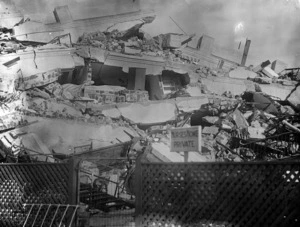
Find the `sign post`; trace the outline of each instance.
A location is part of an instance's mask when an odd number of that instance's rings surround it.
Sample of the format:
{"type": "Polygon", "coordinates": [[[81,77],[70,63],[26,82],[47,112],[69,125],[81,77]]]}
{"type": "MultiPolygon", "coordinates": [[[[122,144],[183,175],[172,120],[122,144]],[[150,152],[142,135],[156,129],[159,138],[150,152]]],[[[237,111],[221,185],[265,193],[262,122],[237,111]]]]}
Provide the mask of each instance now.
{"type": "Polygon", "coordinates": [[[177,128],[171,129],[171,152],[184,152],[184,162],[188,162],[188,152],[194,151],[195,152],[200,152],[201,154],[201,127],[199,126],[192,126],[194,127],[184,128],[177,128]]]}

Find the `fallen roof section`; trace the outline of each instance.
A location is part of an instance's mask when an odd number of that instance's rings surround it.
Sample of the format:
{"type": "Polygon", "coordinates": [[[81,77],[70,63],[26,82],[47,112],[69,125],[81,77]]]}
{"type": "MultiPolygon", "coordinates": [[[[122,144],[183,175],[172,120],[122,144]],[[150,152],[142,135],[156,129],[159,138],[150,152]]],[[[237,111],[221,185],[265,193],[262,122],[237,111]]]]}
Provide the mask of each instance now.
{"type": "Polygon", "coordinates": [[[108,16],[68,21],[67,23],[54,23],[46,24],[40,23],[33,21],[28,21],[18,26],[14,27],[14,36],[17,40],[26,41],[45,42],[47,43],[54,39],[55,37],[70,33],[72,41],[76,41],[83,33],[88,32],[92,32],[98,30],[104,30],[115,25],[115,24],[120,23],[131,21],[150,23],[149,17],[155,17],[154,11],[138,11],[136,12],[126,13],[112,16],[108,16]]]}

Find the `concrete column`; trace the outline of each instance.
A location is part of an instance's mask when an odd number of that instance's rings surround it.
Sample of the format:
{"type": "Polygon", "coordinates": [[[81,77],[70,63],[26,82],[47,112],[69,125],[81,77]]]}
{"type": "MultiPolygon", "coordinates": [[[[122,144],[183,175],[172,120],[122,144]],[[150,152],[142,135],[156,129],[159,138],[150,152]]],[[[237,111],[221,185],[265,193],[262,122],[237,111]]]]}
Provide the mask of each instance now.
{"type": "Polygon", "coordinates": [[[252,41],[247,39],[246,42],[244,49],[243,55],[241,63],[241,66],[245,66],[248,55],[249,50],[251,42],[252,41]]]}
{"type": "Polygon", "coordinates": [[[127,89],[132,90],[134,90],[135,84],[135,69],[133,68],[129,68],[128,79],[127,89]]]}
{"type": "Polygon", "coordinates": [[[146,74],[146,69],[144,68],[129,68],[128,81],[127,89],[132,90],[145,90],[146,74]]]}
{"type": "Polygon", "coordinates": [[[63,6],[59,6],[54,9],[54,12],[53,12],[57,23],[65,23],[73,21],[71,14],[67,5],[63,6]]]}
{"type": "Polygon", "coordinates": [[[145,90],[146,74],[146,69],[144,68],[136,68],[136,72],[135,85],[135,90],[145,90]]]}
{"type": "Polygon", "coordinates": [[[72,83],[73,75],[74,69],[72,69],[69,73],[68,75],[67,82],[68,83],[72,83]]]}
{"type": "Polygon", "coordinates": [[[201,53],[202,54],[206,56],[210,56],[211,55],[214,44],[214,38],[211,37],[206,35],[204,35],[198,40],[197,47],[197,48],[201,53]]]}
{"type": "Polygon", "coordinates": [[[152,100],[159,100],[163,99],[164,94],[163,91],[162,87],[160,85],[160,80],[158,75],[147,75],[147,87],[146,89],[149,93],[149,99],[152,100]]]}

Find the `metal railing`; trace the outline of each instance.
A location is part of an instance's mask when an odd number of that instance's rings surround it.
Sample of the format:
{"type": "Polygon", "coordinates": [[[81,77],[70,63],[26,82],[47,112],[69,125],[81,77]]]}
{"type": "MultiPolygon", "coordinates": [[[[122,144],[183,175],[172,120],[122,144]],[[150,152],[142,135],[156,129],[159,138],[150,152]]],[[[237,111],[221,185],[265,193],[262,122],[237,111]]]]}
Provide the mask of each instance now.
{"type": "Polygon", "coordinates": [[[41,226],[39,227],[46,226],[59,226],[59,227],[63,226],[67,226],[71,227],[74,221],[77,209],[79,208],[79,205],[61,204],[23,204],[25,210],[28,207],[29,210],[24,223],[22,227],[30,226],[34,227],[35,226],[41,226]]]}

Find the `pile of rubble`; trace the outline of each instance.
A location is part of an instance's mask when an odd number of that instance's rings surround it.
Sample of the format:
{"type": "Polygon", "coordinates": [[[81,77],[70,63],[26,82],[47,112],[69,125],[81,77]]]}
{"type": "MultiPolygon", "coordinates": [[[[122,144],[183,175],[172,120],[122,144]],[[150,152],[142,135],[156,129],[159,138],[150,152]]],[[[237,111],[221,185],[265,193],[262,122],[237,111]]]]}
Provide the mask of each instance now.
{"type": "MultiPolygon", "coordinates": [[[[194,112],[185,119],[183,119],[184,124],[177,124],[177,127],[202,126],[202,153],[203,161],[250,161],[273,160],[278,160],[295,157],[300,157],[299,147],[300,147],[299,133],[300,119],[299,111],[286,103],[276,101],[269,97],[265,94],[257,92],[245,92],[238,97],[233,98],[229,91],[223,97],[215,98],[211,98],[209,103],[201,106],[200,110],[194,112]]],[[[174,160],[174,154],[167,153],[168,147],[170,147],[169,138],[167,131],[176,125],[163,128],[164,134],[151,133],[154,141],[154,149],[156,150],[153,154],[159,153],[158,157],[164,156],[164,161],[174,160]],[[158,146],[158,141],[162,141],[161,144],[166,144],[167,147],[158,146]]]]}
{"type": "Polygon", "coordinates": [[[57,162],[75,156],[81,157],[83,161],[80,178],[81,190],[80,201],[91,206],[99,212],[108,212],[112,206],[117,209],[134,207],[132,200],[134,193],[134,178],[135,164],[141,157],[150,162],[236,162],[295,159],[300,157],[300,102],[299,69],[295,74],[293,70],[283,71],[287,68],[279,62],[272,64],[268,60],[256,67],[233,67],[229,72],[223,69],[210,67],[195,57],[185,55],[182,50],[194,36],[170,33],[162,34],[152,37],[140,28],[144,25],[153,21],[154,17],[144,17],[139,23],[126,30],[118,30],[112,26],[103,31],[84,33],[75,44],[56,44],[60,37],[55,38],[48,44],[38,43],[26,45],[12,37],[12,29],[0,29],[1,48],[0,54],[7,57],[0,65],[0,162],[57,162]],[[184,152],[173,152],[171,146],[171,129],[201,126],[201,151],[191,151],[186,159],[184,152]],[[111,52],[117,53],[113,57],[120,57],[118,65],[114,65],[114,58],[106,65],[113,66],[117,73],[129,77],[117,86],[112,82],[107,85],[100,79],[101,70],[111,52]],[[102,193],[110,199],[100,205],[90,200],[94,193],[102,193]],[[150,70],[145,66],[143,75],[130,74],[129,69],[143,67],[143,60],[148,60],[150,70]],[[144,79],[130,81],[140,85],[143,89],[130,90],[126,80],[138,76],[144,79]],[[148,75],[157,82],[154,89],[146,88],[148,75]],[[167,92],[151,101],[151,93],[164,92],[164,86],[169,86],[167,92]],[[169,71],[164,81],[162,71],[169,71]],[[99,76],[98,85],[92,80],[99,76]],[[49,58],[43,58],[49,53],[49,58]]]}
{"type": "MultiPolygon", "coordinates": [[[[183,50],[195,35],[168,33],[152,37],[141,28],[145,25],[152,22],[155,17],[143,17],[134,25],[125,30],[117,29],[114,24],[103,31],[87,32],[81,35],[75,44],[61,44],[59,39],[66,35],[57,37],[48,43],[31,43],[27,45],[13,37],[13,30],[5,28],[0,29],[1,55],[8,56],[6,61],[1,64],[0,84],[1,112],[0,130],[5,133],[27,125],[38,120],[46,119],[56,125],[53,121],[60,120],[74,122],[78,124],[95,125],[99,128],[109,126],[122,132],[114,138],[106,138],[109,145],[130,140],[136,136],[142,136],[153,143],[153,152],[165,161],[181,161],[181,154],[170,153],[169,129],[179,127],[202,126],[202,153],[195,154],[195,161],[222,161],[263,160],[278,159],[294,155],[299,151],[296,137],[298,126],[299,85],[299,81],[292,70],[285,73],[286,65],[279,61],[266,61],[255,67],[236,67],[228,72],[221,67],[213,69],[195,57],[185,54],[183,50]],[[129,90],[122,86],[108,85],[95,85],[93,79],[93,67],[101,67],[105,64],[109,52],[115,52],[123,58],[128,58],[148,56],[157,57],[154,62],[161,64],[158,72],[171,70],[171,81],[176,72],[181,83],[176,84],[175,78],[170,84],[175,84],[168,93],[164,94],[162,100],[150,100],[150,90],[129,90]],[[56,54],[64,52],[68,66],[51,56],[53,63],[49,68],[41,55],[52,51],[56,54]],[[274,84],[279,85],[290,86],[283,98],[276,96],[277,87],[270,89],[274,84]],[[32,72],[25,67],[24,52],[32,61],[32,72]],[[68,78],[77,78],[76,83],[62,82],[63,75],[68,78]],[[262,147],[269,152],[262,154],[253,145],[262,147]],[[281,133],[289,134],[289,139],[281,140],[281,133]],[[178,63],[181,68],[167,68],[178,63]],[[279,142],[287,146],[276,146],[279,142]],[[95,57],[101,52],[102,56],[95,57]],[[91,64],[99,62],[97,66],[91,64]],[[82,47],[87,47],[84,52],[82,47]],[[38,58],[36,53],[41,53],[38,58]],[[276,130],[270,129],[276,126],[276,130]]],[[[48,146],[47,155],[52,155],[53,147],[68,147],[61,138],[55,145],[48,146]]],[[[14,140],[9,138],[9,143],[2,142],[2,148],[9,152],[14,140]]],[[[117,66],[129,74],[130,63],[121,63],[117,66]]],[[[156,85],[161,89],[165,84],[161,78],[156,85]]],[[[152,61],[149,68],[155,68],[152,61]]],[[[16,142],[17,146],[22,146],[22,143],[16,142]]]]}
{"type": "Polygon", "coordinates": [[[162,46],[158,45],[152,37],[148,34],[141,30],[141,28],[144,24],[151,23],[156,17],[148,17],[142,19],[143,23],[138,24],[125,31],[120,31],[116,29],[110,31],[106,31],[102,32],[100,31],[88,33],[85,33],[81,36],[79,38],[76,44],[78,46],[91,46],[100,48],[105,50],[112,51],[120,53],[137,55],[144,54],[152,55],[157,56],[162,54],[162,46]]]}
{"type": "MultiPolygon", "coordinates": [[[[174,100],[170,102],[151,102],[147,91],[130,90],[117,86],[96,86],[86,83],[79,85],[58,83],[58,79],[62,74],[61,70],[57,69],[23,78],[20,71],[16,74],[14,79],[9,80],[3,75],[4,86],[1,95],[1,130],[5,131],[30,124],[27,117],[40,118],[60,119],[99,125],[106,125],[111,124],[117,127],[125,127],[153,142],[154,154],[161,156],[163,161],[179,161],[181,154],[172,154],[168,157],[166,150],[170,151],[169,130],[176,127],[188,127],[196,125],[202,125],[202,154],[196,154],[196,161],[234,161],[282,159],[299,153],[299,143],[297,139],[299,122],[297,118],[299,111],[292,103],[285,101],[280,101],[269,95],[262,93],[260,88],[257,84],[255,91],[247,91],[239,95],[235,95],[230,91],[226,91],[221,95],[217,95],[209,89],[202,80],[209,77],[225,77],[225,75],[208,67],[198,67],[196,74],[190,73],[196,78],[195,82],[190,82],[189,87],[196,87],[204,98],[192,97],[186,87],[171,93],[164,98],[174,100]],[[281,123],[294,116],[293,121],[286,124],[281,123]],[[281,133],[288,134],[288,139],[281,139],[281,133]],[[262,154],[261,150],[269,151],[262,154]],[[276,130],[270,130],[276,126],[276,130]]],[[[6,143],[2,143],[2,149],[14,154],[20,153],[11,151],[14,142],[6,143]]],[[[51,155],[52,151],[47,151],[47,155],[51,155]]],[[[20,147],[21,143],[15,144],[20,147]]]]}
{"type": "Polygon", "coordinates": [[[79,38],[75,46],[90,46],[98,48],[105,50],[129,55],[161,57],[176,62],[195,64],[198,62],[183,55],[181,49],[179,48],[191,41],[195,34],[191,35],[187,35],[171,33],[163,34],[153,37],[141,29],[144,24],[151,23],[154,19],[154,17],[149,17],[147,18],[143,18],[144,22],[136,25],[125,31],[120,31],[116,29],[109,31],[100,31],[88,33],[85,33],[81,36],[79,38]]]}

